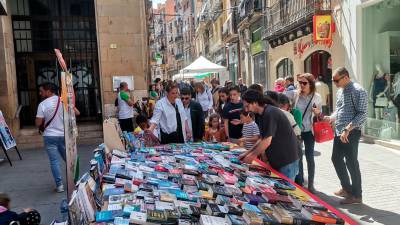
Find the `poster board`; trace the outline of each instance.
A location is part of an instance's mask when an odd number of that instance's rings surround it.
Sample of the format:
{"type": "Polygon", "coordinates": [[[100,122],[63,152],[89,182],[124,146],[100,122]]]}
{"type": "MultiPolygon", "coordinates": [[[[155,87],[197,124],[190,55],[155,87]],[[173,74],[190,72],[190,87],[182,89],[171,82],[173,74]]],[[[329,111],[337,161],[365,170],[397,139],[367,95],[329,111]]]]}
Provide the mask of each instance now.
{"type": "Polygon", "coordinates": [[[6,122],[2,113],[2,111],[0,111],[0,136],[1,142],[5,150],[8,150],[12,148],[16,147],[16,142],[13,136],[12,135],[10,130],[6,122]]]}
{"type": "Polygon", "coordinates": [[[128,85],[129,90],[134,90],[134,77],[131,75],[127,75],[129,76],[113,76],[113,91],[117,91],[120,86],[121,81],[122,82],[126,82],[128,85]]]}
{"type": "Polygon", "coordinates": [[[64,127],[65,148],[66,152],[66,171],[67,191],[67,195],[68,201],[70,200],[75,186],[75,179],[79,173],[78,169],[79,167],[77,149],[76,143],[76,139],[78,135],[78,131],[76,123],[75,110],[75,98],[73,84],[73,75],[68,71],[66,62],[63,58],[61,51],[58,49],[54,49],[59,64],[62,69],[61,76],[61,97],[63,109],[64,127]]]}
{"type": "Polygon", "coordinates": [[[80,172],[77,171],[78,165],[78,156],[77,151],[76,140],[78,133],[76,122],[76,119],[74,111],[74,96],[73,81],[72,74],[68,72],[61,72],[62,93],[61,97],[63,102],[64,118],[64,132],[66,153],[67,185],[68,197],[72,196],[73,191],[75,186],[75,180],[76,174],[80,172]]]}
{"type": "Polygon", "coordinates": [[[118,123],[116,119],[108,119],[103,121],[103,132],[104,142],[107,147],[111,150],[116,149],[121,150],[125,150],[125,147],[122,142],[119,134],[118,127],[118,123]]]}

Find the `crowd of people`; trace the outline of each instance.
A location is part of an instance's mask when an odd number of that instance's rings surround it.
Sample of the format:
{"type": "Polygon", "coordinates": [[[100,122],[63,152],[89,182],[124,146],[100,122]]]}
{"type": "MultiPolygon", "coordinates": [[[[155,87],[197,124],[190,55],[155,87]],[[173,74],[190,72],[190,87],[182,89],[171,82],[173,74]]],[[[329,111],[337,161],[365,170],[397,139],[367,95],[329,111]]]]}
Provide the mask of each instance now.
{"type": "MultiPolygon", "coordinates": [[[[332,162],[341,184],[342,188],[334,194],[345,198],[340,203],[347,204],[356,204],[362,202],[361,176],[357,158],[359,141],[363,124],[366,120],[367,112],[367,92],[359,85],[351,81],[348,71],[343,67],[337,69],[333,74],[333,83],[338,87],[336,109],[330,116],[326,108],[326,93],[318,94],[318,80],[310,73],[299,74],[296,78],[288,77],[276,80],[274,90],[265,90],[261,84],[253,84],[247,87],[240,78],[235,86],[229,79],[222,87],[218,79],[212,79],[209,83],[204,81],[188,83],[156,80],[150,87],[149,97],[152,102],[148,108],[147,114],[136,116],[138,126],[156,135],[162,144],[204,141],[219,142],[228,141],[242,146],[248,150],[239,158],[246,163],[250,163],[257,158],[267,162],[270,166],[302,186],[305,184],[303,165],[303,147],[307,169],[307,187],[310,192],[316,192],[314,181],[316,167],[314,157],[315,142],[313,124],[317,121],[335,122],[335,135],[333,146],[332,162]],[[146,124],[139,125],[143,117],[147,117],[146,124]]],[[[124,85],[122,82],[118,100],[123,104],[118,104],[119,115],[132,104],[128,97],[123,97],[124,85]]],[[[133,131],[133,125],[120,125],[123,131],[133,131]]],[[[125,123],[125,117],[120,118],[120,124],[125,123]]]]}

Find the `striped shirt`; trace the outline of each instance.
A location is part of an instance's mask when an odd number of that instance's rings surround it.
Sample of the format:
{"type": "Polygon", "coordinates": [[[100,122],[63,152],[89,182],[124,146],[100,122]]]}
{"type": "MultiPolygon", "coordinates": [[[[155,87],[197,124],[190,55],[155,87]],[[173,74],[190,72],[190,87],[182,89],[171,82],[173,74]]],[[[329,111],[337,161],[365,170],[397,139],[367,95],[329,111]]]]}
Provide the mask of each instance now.
{"type": "Polygon", "coordinates": [[[356,129],[361,130],[367,118],[368,99],[368,95],[366,91],[357,83],[351,82],[344,88],[339,90],[337,93],[336,110],[332,116],[336,119],[336,127],[335,132],[337,136],[341,135],[345,128],[351,123],[355,130],[356,129]]]}
{"type": "MultiPolygon", "coordinates": [[[[253,137],[257,135],[260,135],[259,126],[258,128],[257,124],[253,121],[247,124],[243,124],[242,133],[244,138],[249,138],[253,137]]],[[[247,150],[249,150],[253,147],[256,142],[257,141],[245,141],[244,145],[247,150]]]]}

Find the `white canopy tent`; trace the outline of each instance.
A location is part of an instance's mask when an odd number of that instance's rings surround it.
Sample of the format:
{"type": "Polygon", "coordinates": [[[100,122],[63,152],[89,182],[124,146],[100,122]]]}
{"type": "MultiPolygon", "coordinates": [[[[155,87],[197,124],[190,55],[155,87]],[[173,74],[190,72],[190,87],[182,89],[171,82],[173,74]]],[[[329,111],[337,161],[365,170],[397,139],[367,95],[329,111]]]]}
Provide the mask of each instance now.
{"type": "Polygon", "coordinates": [[[214,73],[223,72],[227,71],[227,68],[220,65],[214,63],[202,56],[201,56],[188,66],[181,70],[180,69],[180,74],[184,74],[186,76],[187,73],[199,73],[197,74],[206,73],[214,73]]]}
{"type": "Polygon", "coordinates": [[[193,78],[202,74],[209,73],[219,73],[218,79],[219,78],[221,83],[228,79],[228,72],[226,67],[216,64],[210,61],[201,55],[199,58],[198,58],[192,63],[188,66],[182,69],[179,74],[180,78],[180,79],[193,78]]]}

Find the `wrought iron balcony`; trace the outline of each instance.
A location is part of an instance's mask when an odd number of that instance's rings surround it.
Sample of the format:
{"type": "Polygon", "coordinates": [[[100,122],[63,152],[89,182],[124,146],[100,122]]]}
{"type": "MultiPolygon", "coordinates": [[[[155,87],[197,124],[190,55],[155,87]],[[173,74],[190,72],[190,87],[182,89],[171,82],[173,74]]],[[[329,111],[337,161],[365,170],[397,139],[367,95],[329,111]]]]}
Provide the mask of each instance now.
{"type": "Polygon", "coordinates": [[[266,13],[267,15],[267,23],[266,28],[263,34],[263,39],[270,40],[275,38],[299,27],[311,22],[314,14],[331,14],[331,0],[276,0],[272,2],[271,7],[267,9],[266,13]]]}
{"type": "Polygon", "coordinates": [[[221,15],[223,11],[222,12],[223,8],[223,4],[222,0],[214,0],[212,7],[212,14],[211,18],[213,21],[217,20],[220,15],[221,15]]]}
{"type": "Polygon", "coordinates": [[[234,11],[229,15],[228,14],[228,18],[224,23],[222,27],[222,37],[223,41],[228,42],[237,37],[237,27],[238,15],[239,14],[234,11]]]}
{"type": "Polygon", "coordinates": [[[239,27],[251,21],[248,20],[255,20],[261,17],[264,6],[263,5],[263,1],[261,0],[243,0],[239,6],[239,27]]]}
{"type": "Polygon", "coordinates": [[[182,41],[183,39],[183,38],[182,34],[177,34],[177,36],[175,38],[175,42],[182,41]]]}

